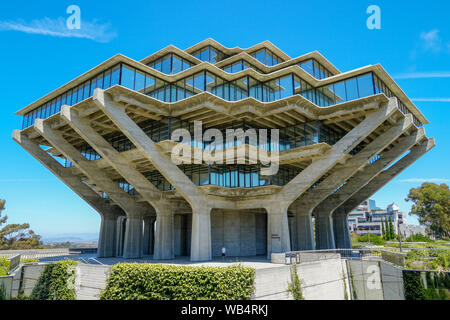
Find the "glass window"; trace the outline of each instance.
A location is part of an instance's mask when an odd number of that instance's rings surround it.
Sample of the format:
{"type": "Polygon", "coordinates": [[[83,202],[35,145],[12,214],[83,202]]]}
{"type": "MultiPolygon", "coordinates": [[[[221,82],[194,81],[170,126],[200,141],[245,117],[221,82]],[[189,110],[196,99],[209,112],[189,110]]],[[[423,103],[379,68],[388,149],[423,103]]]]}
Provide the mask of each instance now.
{"type": "Polygon", "coordinates": [[[168,56],[162,60],[161,65],[161,72],[165,73],[166,74],[170,74],[171,72],[171,55],[168,56]]]}
{"type": "Polygon", "coordinates": [[[353,78],[345,81],[347,97],[347,101],[351,100],[358,99],[359,95],[358,97],[357,83],[356,78],[353,78]]]}
{"type": "Polygon", "coordinates": [[[173,55],[172,60],[172,74],[175,74],[182,71],[182,59],[179,58],[175,55],[173,55]]]}
{"type": "Polygon", "coordinates": [[[344,80],[340,82],[334,84],[335,103],[335,104],[339,104],[346,101],[346,92],[344,80]]]}
{"type": "Polygon", "coordinates": [[[357,77],[359,93],[359,97],[364,97],[369,96],[374,94],[373,82],[372,73],[370,73],[365,75],[357,77]]]}
{"type": "Polygon", "coordinates": [[[137,71],[136,70],[135,81],[135,86],[134,90],[142,92],[145,86],[145,75],[143,72],[137,71]]]}
{"type": "Polygon", "coordinates": [[[113,86],[117,84],[119,84],[120,72],[120,66],[118,65],[112,69],[111,76],[111,84],[109,85],[113,86]]]}
{"type": "Polygon", "coordinates": [[[121,83],[122,86],[130,89],[134,89],[135,71],[134,69],[130,69],[130,68],[124,65],[122,68],[122,72],[121,83]]]}

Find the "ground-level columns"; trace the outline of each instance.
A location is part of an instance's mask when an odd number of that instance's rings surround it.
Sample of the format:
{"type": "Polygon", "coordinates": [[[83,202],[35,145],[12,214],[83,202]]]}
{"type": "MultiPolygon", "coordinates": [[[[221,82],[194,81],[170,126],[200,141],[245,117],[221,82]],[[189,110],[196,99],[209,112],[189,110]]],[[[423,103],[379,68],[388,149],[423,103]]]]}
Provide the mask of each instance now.
{"type": "Polygon", "coordinates": [[[191,261],[207,261],[212,259],[211,232],[211,210],[212,208],[205,204],[196,204],[198,205],[192,208],[192,220],[191,243],[191,261]]]}
{"type": "Polygon", "coordinates": [[[333,215],[333,225],[335,241],[336,248],[341,249],[351,249],[352,247],[351,239],[350,234],[348,223],[348,215],[343,211],[341,207],[336,209],[333,215]]]}
{"type": "Polygon", "coordinates": [[[338,141],[326,155],[319,159],[314,161],[287,184],[283,188],[274,198],[291,203],[301,195],[336,164],[344,159],[347,154],[370,134],[387,119],[397,111],[397,99],[391,98],[388,103],[376,111],[367,115],[365,119],[338,141]]]}
{"type": "Polygon", "coordinates": [[[136,215],[128,215],[126,221],[125,234],[123,248],[123,258],[127,259],[142,258],[143,252],[143,221],[142,216],[136,215]]]}
{"type": "Polygon", "coordinates": [[[297,229],[297,237],[298,241],[296,250],[315,250],[314,236],[312,218],[311,214],[305,214],[304,213],[296,211],[297,229]]]}
{"type": "Polygon", "coordinates": [[[154,252],[153,259],[172,259],[175,257],[174,254],[174,214],[173,210],[168,203],[165,208],[161,210],[156,210],[156,226],[155,241],[154,252]]]}
{"type": "Polygon", "coordinates": [[[154,235],[154,223],[153,225],[155,218],[153,217],[145,217],[144,220],[144,228],[143,249],[143,253],[146,254],[153,254],[154,252],[154,247],[153,243],[154,235]]]}
{"type": "Polygon", "coordinates": [[[291,251],[290,240],[288,217],[288,204],[277,203],[277,205],[273,205],[266,207],[268,221],[267,228],[268,235],[267,236],[267,246],[268,258],[270,258],[272,253],[280,253],[284,252],[291,251]]]}
{"type": "Polygon", "coordinates": [[[335,249],[334,233],[333,226],[333,221],[330,213],[325,212],[325,213],[315,216],[315,231],[316,245],[316,249],[335,249]]]}
{"type": "Polygon", "coordinates": [[[115,213],[106,213],[101,215],[101,224],[99,236],[98,246],[97,253],[97,257],[116,257],[116,237],[117,219],[119,215],[115,213]]]}

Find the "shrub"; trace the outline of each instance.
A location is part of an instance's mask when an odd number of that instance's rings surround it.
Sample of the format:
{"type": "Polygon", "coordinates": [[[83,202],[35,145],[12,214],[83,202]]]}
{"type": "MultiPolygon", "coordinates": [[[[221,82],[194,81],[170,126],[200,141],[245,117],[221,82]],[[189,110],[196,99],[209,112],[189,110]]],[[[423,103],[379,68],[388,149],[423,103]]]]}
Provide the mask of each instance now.
{"type": "MultiPolygon", "coordinates": [[[[370,242],[376,245],[383,245],[385,242],[382,237],[375,234],[370,234],[370,242]]],[[[368,234],[365,234],[358,237],[358,242],[369,242],[369,238],[368,234]]]]}
{"type": "Polygon", "coordinates": [[[304,299],[301,288],[301,282],[298,276],[297,267],[295,263],[291,268],[291,281],[288,285],[288,290],[292,295],[294,299],[295,300],[304,300],[304,299]]]}
{"type": "Polygon", "coordinates": [[[421,234],[414,234],[403,240],[406,242],[431,242],[434,240],[432,240],[428,237],[421,234]]]}
{"type": "Polygon", "coordinates": [[[409,271],[403,270],[404,293],[405,299],[408,300],[425,300],[425,290],[421,280],[421,276],[419,271],[409,271]]]}
{"type": "Polygon", "coordinates": [[[8,274],[9,269],[9,265],[10,263],[8,259],[3,257],[0,257],[0,276],[4,276],[8,274]]]}
{"type": "Polygon", "coordinates": [[[129,263],[120,263],[113,266],[105,289],[100,296],[101,300],[211,300],[238,300],[249,299],[253,291],[254,268],[240,266],[220,267],[200,267],[129,263]]]}
{"type": "Polygon", "coordinates": [[[54,264],[46,265],[30,297],[33,300],[75,300],[75,292],[73,288],[75,272],[73,266],[79,262],[68,260],[55,262],[54,264]]]}

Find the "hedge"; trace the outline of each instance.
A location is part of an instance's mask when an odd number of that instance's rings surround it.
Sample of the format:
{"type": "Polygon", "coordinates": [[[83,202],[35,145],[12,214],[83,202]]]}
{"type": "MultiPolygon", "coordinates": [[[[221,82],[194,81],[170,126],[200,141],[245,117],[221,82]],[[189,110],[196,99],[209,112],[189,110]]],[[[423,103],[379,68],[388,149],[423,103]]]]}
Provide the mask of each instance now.
{"type": "Polygon", "coordinates": [[[63,260],[45,266],[42,274],[32,292],[30,299],[35,300],[75,300],[74,282],[75,272],[74,266],[79,262],[68,260],[63,260]]]}
{"type": "Polygon", "coordinates": [[[0,276],[4,276],[8,274],[9,269],[9,265],[10,263],[8,259],[3,257],[0,257],[0,276]]]}
{"type": "Polygon", "coordinates": [[[240,300],[249,299],[253,291],[254,273],[254,268],[240,266],[220,267],[207,267],[179,266],[155,264],[120,263],[113,266],[105,289],[99,298],[103,300],[240,300]]]}

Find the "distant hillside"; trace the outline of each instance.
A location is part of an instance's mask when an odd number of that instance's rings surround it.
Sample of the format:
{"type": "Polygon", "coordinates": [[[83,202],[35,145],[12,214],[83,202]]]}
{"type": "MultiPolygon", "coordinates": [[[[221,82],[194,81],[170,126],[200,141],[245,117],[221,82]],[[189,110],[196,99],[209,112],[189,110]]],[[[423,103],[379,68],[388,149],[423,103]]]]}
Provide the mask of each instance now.
{"type": "Polygon", "coordinates": [[[45,243],[66,242],[94,242],[98,241],[98,234],[81,233],[79,234],[62,234],[47,236],[43,236],[41,240],[45,243]]]}

